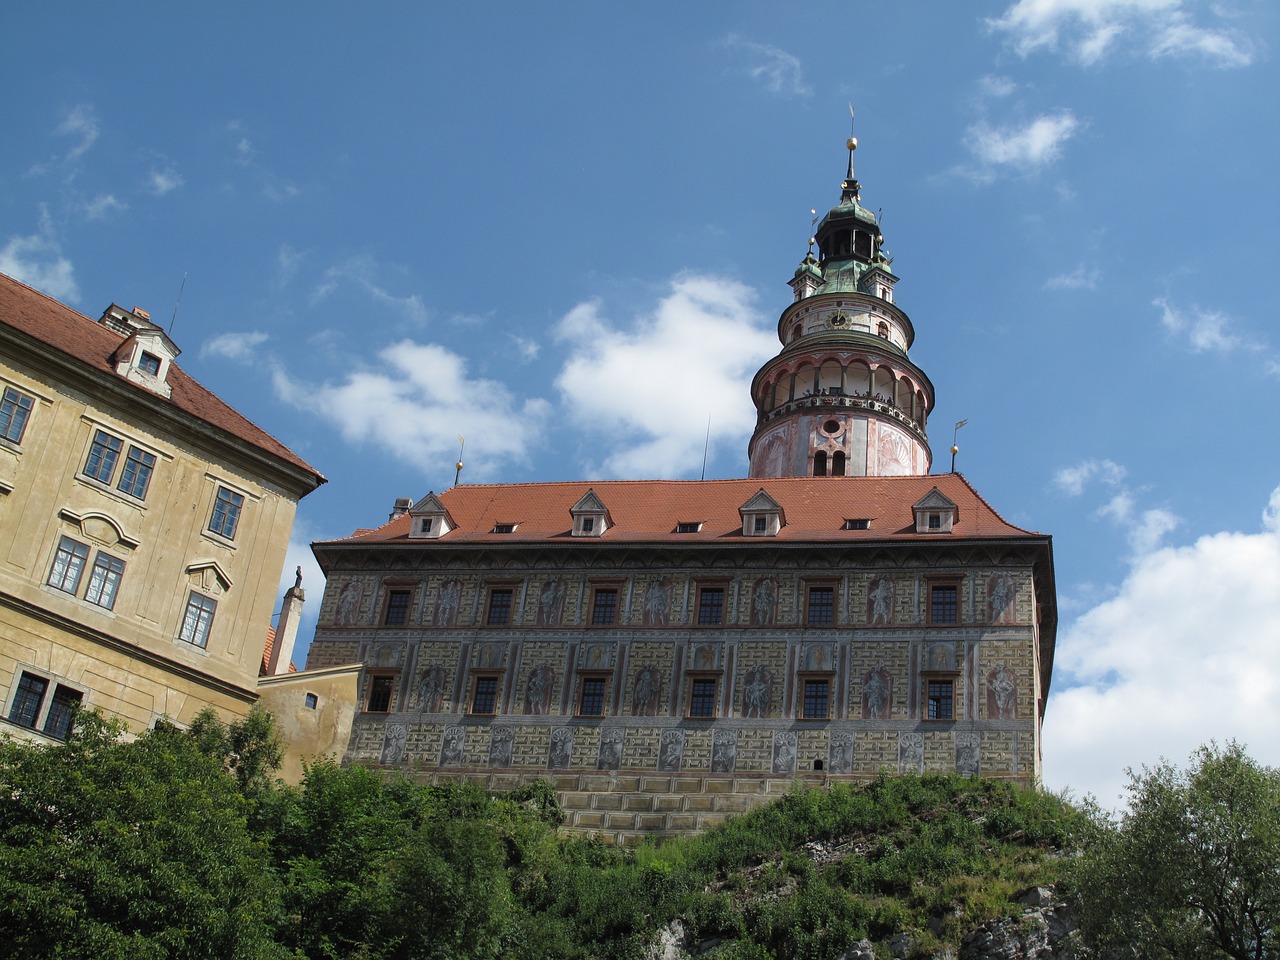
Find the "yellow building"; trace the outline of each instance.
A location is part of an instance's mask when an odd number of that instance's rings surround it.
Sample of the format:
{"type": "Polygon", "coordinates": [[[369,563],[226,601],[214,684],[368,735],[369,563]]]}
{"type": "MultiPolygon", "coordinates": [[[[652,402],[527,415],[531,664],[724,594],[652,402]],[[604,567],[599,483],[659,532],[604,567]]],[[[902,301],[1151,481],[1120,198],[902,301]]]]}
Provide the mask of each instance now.
{"type": "Polygon", "coordinates": [[[0,733],[64,739],[73,706],[97,707],[139,731],[164,715],[183,724],[208,705],[227,718],[243,716],[257,699],[264,638],[276,604],[279,579],[298,500],[326,481],[314,468],[191,378],[175,362],[179,349],[145,311],[111,305],[97,322],[6,276],[0,275],[0,705],[0,733]]]}

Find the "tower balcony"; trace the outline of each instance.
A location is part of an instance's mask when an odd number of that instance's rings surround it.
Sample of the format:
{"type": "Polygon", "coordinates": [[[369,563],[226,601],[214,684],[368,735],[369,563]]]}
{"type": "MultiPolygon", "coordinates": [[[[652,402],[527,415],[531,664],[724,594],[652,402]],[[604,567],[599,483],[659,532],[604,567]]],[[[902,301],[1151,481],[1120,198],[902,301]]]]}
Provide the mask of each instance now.
{"type": "Polygon", "coordinates": [[[845,394],[834,386],[819,394],[813,394],[790,400],[771,410],[759,413],[757,421],[757,428],[771,422],[799,412],[823,410],[846,409],[861,410],[894,420],[921,437],[925,438],[925,423],[910,416],[882,394],[869,392],[845,394]]]}

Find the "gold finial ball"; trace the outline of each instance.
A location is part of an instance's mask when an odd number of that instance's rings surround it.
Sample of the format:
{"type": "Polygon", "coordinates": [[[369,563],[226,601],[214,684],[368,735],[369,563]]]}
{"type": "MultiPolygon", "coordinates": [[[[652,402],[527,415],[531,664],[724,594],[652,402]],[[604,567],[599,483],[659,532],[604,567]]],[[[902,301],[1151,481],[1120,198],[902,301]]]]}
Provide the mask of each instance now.
{"type": "Polygon", "coordinates": [[[959,452],[959,448],[957,445],[953,445],[950,451],[953,456],[959,452]]]}
{"type": "Polygon", "coordinates": [[[463,461],[459,460],[460,461],[457,461],[455,465],[457,470],[461,470],[464,466],[463,461]]]}
{"type": "Polygon", "coordinates": [[[858,146],[858,142],[856,137],[850,137],[847,141],[847,148],[851,151],[855,150],[858,146]]]}

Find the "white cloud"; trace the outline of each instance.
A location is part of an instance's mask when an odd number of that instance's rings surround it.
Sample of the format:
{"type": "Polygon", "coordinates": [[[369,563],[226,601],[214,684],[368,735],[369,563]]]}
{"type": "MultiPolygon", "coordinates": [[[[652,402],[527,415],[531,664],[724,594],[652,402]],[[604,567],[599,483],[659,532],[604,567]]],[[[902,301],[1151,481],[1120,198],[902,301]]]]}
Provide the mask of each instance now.
{"type": "Polygon", "coordinates": [[[732,33],[722,41],[723,47],[746,54],[751,64],[745,69],[749,75],[771,93],[806,96],[812,92],[804,80],[801,62],[797,57],[781,49],[748,40],[732,33]]]}
{"type": "Polygon", "coordinates": [[[1169,333],[1184,339],[1194,352],[1207,352],[1212,351],[1226,353],[1241,347],[1256,349],[1257,345],[1247,342],[1244,338],[1229,331],[1230,319],[1220,312],[1203,310],[1194,306],[1189,313],[1175,307],[1165,298],[1157,298],[1152,304],[1162,309],[1161,323],[1169,333]]]}
{"type": "Polygon", "coordinates": [[[101,194],[84,205],[83,211],[86,218],[91,220],[104,218],[110,211],[127,209],[127,204],[119,200],[113,194],[101,194]]]}
{"type": "Polygon", "coordinates": [[[1068,496],[1079,496],[1095,483],[1104,488],[1108,498],[1096,511],[1096,515],[1109,520],[1124,533],[1134,557],[1141,556],[1157,548],[1167,534],[1173,531],[1182,522],[1178,516],[1161,507],[1141,508],[1136,493],[1125,484],[1128,471],[1121,465],[1107,459],[1097,460],[1085,460],[1075,466],[1059,469],[1053,477],[1055,485],[1068,496]]]}
{"type": "Polygon", "coordinates": [[[275,369],[273,380],[279,397],[301,409],[315,413],[337,426],[344,440],[354,444],[373,444],[432,475],[452,479],[458,434],[467,437],[466,475],[473,481],[498,477],[514,463],[526,463],[529,451],[539,442],[551,405],[539,398],[519,400],[499,381],[469,378],[466,360],[441,345],[403,340],[380,351],[377,366],[354,369],[342,382],[316,385],[295,380],[282,366],[275,369]]]}
{"type": "Polygon", "coordinates": [[[1280,701],[1280,661],[1274,653],[1280,630],[1280,486],[1271,495],[1258,533],[1225,532],[1204,536],[1189,546],[1152,549],[1139,557],[1115,596],[1093,608],[1064,629],[1058,638],[1054,687],[1049,699],[1044,730],[1047,786],[1094,793],[1105,806],[1116,805],[1124,782],[1124,767],[1154,763],[1160,756],[1180,760],[1206,740],[1240,739],[1259,762],[1280,766],[1280,738],[1276,738],[1276,703],[1280,701]]]}
{"type": "Polygon", "coordinates": [[[250,140],[246,137],[242,137],[237,143],[235,148],[236,152],[237,162],[244,164],[249,163],[255,155],[255,151],[250,140]]]}
{"type": "Polygon", "coordinates": [[[323,282],[312,291],[311,301],[314,305],[325,299],[343,282],[352,283],[361,288],[376,301],[388,305],[404,315],[413,324],[421,326],[427,323],[428,313],[420,297],[416,294],[396,297],[374,279],[380,271],[378,264],[369,256],[355,256],[342,263],[329,267],[325,272],[323,282]]]}
{"type": "Polygon", "coordinates": [[[1090,459],[1071,467],[1061,469],[1054,475],[1054,483],[1070,496],[1077,496],[1083,493],[1087,484],[1096,479],[1109,486],[1117,486],[1124,480],[1127,474],[1126,468],[1110,460],[1094,460],[1090,459]]]}
{"type": "Polygon", "coordinates": [[[1017,84],[1010,78],[1006,76],[986,75],[979,80],[979,90],[982,95],[991,98],[1002,98],[1013,94],[1017,89],[1017,84]]]}
{"type": "Polygon", "coordinates": [[[100,130],[93,107],[88,104],[79,104],[71,110],[58,127],[58,133],[78,137],[79,141],[68,151],[65,160],[72,163],[90,149],[100,134],[100,130]]]}
{"type": "Polygon", "coordinates": [[[278,250],[276,260],[276,268],[275,285],[277,289],[282,289],[288,286],[296,275],[305,255],[288,244],[283,244],[278,250]]]}
{"type": "Polygon", "coordinates": [[[0,271],[65,302],[74,302],[80,298],[72,264],[62,253],[46,209],[41,208],[40,233],[25,236],[11,235],[0,250],[0,271]]]}
{"type": "Polygon", "coordinates": [[[1120,47],[1125,39],[1144,56],[1154,59],[1175,56],[1199,58],[1217,67],[1244,67],[1253,61],[1253,50],[1249,40],[1235,31],[1210,29],[1193,24],[1183,0],[1017,0],[999,17],[986,20],[989,28],[1007,34],[1015,50],[1023,57],[1040,50],[1065,50],[1068,56],[1085,65],[1095,64],[1120,47]]]}
{"type": "Polygon", "coordinates": [[[1070,110],[1064,110],[1042,115],[1022,125],[993,126],[985,121],[974,124],[967,131],[967,146],[980,163],[979,169],[968,173],[977,180],[990,181],[1002,170],[1011,170],[1026,174],[1033,174],[1056,161],[1060,155],[1063,145],[1079,131],[1081,123],[1070,110]]]}
{"type": "Polygon", "coordinates": [[[576,306],[558,325],[557,338],[572,343],[572,351],[555,381],[565,406],[592,443],[589,470],[615,476],[670,477],[696,472],[702,461],[709,413],[712,445],[740,444],[743,452],[755,422],[752,406],[742,402],[755,371],[779,349],[776,336],[754,305],[755,293],[742,284],[720,278],[690,275],[678,278],[649,315],[639,317],[627,328],[606,321],[597,301],[576,306]]]}
{"type": "Polygon", "coordinates": [[[257,348],[269,338],[267,333],[259,331],[249,332],[227,332],[205,341],[200,348],[199,355],[202,359],[210,357],[219,357],[243,363],[256,359],[258,352],[257,348]]]}
{"type": "Polygon", "coordinates": [[[151,168],[146,181],[146,187],[149,192],[158,197],[163,196],[182,186],[185,180],[172,165],[161,168],[151,168]]]}
{"type": "Polygon", "coordinates": [[[531,338],[524,337],[514,334],[508,334],[515,347],[522,362],[531,362],[537,358],[540,352],[540,346],[539,342],[531,338]]]}
{"type": "Polygon", "coordinates": [[[1101,277],[1100,269],[1096,266],[1088,266],[1082,263],[1072,272],[1052,277],[1045,283],[1046,289],[1082,289],[1095,290],[1101,277]]]}

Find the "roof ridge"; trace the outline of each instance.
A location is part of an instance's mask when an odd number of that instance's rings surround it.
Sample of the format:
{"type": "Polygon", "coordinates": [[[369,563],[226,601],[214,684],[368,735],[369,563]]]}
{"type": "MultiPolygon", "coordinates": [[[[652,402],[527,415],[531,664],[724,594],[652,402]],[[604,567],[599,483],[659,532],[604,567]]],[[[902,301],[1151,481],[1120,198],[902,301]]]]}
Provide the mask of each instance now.
{"type": "Polygon", "coordinates": [[[952,474],[940,474],[939,476],[953,475],[959,478],[975,497],[982,503],[1002,522],[1014,529],[1030,535],[1045,536],[1042,532],[1028,529],[1012,523],[999,511],[970,483],[965,475],[959,471],[952,474]]]}

